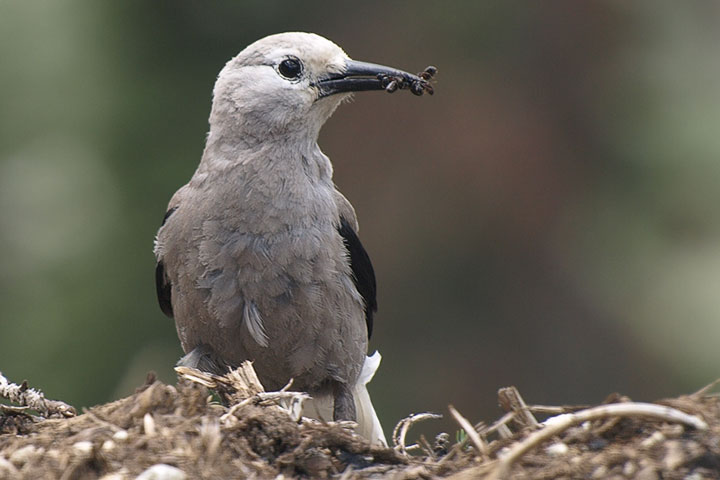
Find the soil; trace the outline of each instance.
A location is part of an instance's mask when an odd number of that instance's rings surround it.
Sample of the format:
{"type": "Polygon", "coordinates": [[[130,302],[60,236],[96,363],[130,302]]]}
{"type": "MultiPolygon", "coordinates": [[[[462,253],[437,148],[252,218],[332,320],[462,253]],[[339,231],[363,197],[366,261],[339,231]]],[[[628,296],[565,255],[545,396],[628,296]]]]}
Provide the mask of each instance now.
{"type": "MultiPolygon", "coordinates": [[[[18,407],[0,408],[0,478],[120,479],[140,479],[329,478],[420,478],[605,479],[720,479],[720,398],[704,391],[655,403],[693,416],[692,420],[661,420],[648,414],[601,414],[592,420],[572,422],[551,437],[528,446],[532,436],[551,424],[536,424],[533,412],[569,413],[568,417],[589,411],[578,407],[529,407],[517,396],[519,403],[502,401],[509,413],[489,426],[480,425],[453,446],[447,439],[457,435],[441,434],[431,443],[422,438],[415,447],[404,445],[404,438],[397,438],[395,448],[373,447],[353,433],[350,423],[323,423],[296,417],[277,403],[255,394],[242,401],[233,397],[232,387],[215,384],[212,395],[205,383],[182,378],[175,386],[163,384],[152,377],[130,397],[92,408],[73,418],[44,418],[18,407]],[[517,455],[520,445],[528,447],[517,455]],[[176,468],[153,467],[161,464],[176,468]],[[516,456],[508,462],[514,448],[516,456]]],[[[625,404],[630,400],[616,395],[609,397],[604,404],[625,404]]],[[[458,425],[470,428],[457,411],[458,425]]],[[[397,428],[394,436],[399,437],[403,428],[397,428]]]]}

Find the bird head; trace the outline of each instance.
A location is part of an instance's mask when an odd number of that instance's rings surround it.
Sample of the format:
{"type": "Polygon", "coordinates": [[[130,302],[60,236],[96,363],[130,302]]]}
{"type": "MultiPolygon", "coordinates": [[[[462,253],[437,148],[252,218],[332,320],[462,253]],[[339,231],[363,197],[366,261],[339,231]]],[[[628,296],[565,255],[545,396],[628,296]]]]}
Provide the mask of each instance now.
{"type": "Polygon", "coordinates": [[[297,134],[316,140],[321,127],[342,101],[355,91],[392,89],[387,88],[391,78],[402,88],[416,87],[426,80],[400,70],[379,65],[351,60],[339,46],[317,34],[293,32],[271,35],[252,43],[226,64],[220,73],[214,89],[213,108],[210,120],[212,133],[213,125],[222,125],[247,136],[267,139],[268,135],[288,137],[297,134]]]}

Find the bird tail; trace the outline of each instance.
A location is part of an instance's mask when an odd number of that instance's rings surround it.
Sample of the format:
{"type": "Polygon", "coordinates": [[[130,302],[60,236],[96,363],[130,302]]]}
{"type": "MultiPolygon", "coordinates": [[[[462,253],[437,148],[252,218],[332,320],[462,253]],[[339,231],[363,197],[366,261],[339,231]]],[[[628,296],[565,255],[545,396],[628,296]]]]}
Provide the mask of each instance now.
{"type": "MultiPolygon", "coordinates": [[[[352,389],[356,411],[358,425],[356,432],[373,444],[383,446],[388,446],[383,430],[371,401],[366,385],[371,381],[381,362],[381,355],[377,351],[371,356],[367,356],[357,382],[352,389]]],[[[331,421],[333,417],[333,395],[323,395],[314,397],[304,402],[302,415],[324,421],[331,421]]]]}
{"type": "Polygon", "coordinates": [[[371,356],[366,356],[358,381],[353,389],[356,409],[358,426],[357,433],[366,438],[372,443],[383,446],[387,446],[387,442],[381,425],[370,398],[367,385],[371,381],[379,366],[382,358],[378,350],[371,356]]]}

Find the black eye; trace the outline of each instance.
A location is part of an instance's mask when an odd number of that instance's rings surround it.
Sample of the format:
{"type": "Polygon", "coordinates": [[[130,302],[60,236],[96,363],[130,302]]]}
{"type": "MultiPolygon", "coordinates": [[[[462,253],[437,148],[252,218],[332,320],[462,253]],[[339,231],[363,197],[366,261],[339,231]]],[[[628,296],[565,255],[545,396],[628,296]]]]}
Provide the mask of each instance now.
{"type": "Polygon", "coordinates": [[[302,72],[302,65],[300,61],[293,58],[289,58],[284,60],[279,64],[278,69],[279,73],[283,76],[289,79],[294,79],[299,77],[302,72]]]}

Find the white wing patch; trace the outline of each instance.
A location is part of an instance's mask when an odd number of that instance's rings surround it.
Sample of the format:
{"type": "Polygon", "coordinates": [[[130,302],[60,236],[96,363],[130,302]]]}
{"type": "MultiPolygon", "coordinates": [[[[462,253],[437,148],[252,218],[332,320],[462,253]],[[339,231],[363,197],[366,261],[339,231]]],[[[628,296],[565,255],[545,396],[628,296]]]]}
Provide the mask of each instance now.
{"type": "Polygon", "coordinates": [[[244,302],[243,313],[243,322],[253,339],[262,347],[268,347],[269,343],[268,344],[269,338],[265,330],[262,318],[254,302],[250,300],[244,302]]]}

